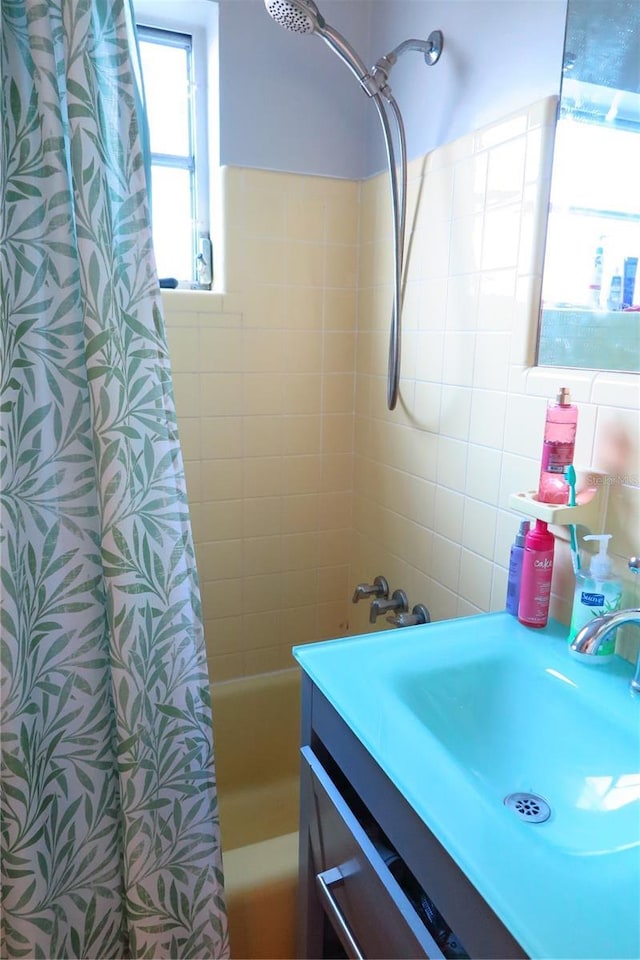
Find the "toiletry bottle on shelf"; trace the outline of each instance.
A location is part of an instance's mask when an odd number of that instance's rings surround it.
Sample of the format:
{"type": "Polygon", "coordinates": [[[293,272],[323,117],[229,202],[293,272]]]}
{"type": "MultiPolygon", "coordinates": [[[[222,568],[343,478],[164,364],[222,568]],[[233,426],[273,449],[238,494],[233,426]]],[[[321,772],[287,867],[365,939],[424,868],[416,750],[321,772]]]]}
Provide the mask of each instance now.
{"type": "MultiPolygon", "coordinates": [[[[620,580],[613,574],[611,561],[607,551],[610,535],[589,535],[582,538],[586,541],[590,540],[599,541],[599,553],[592,557],[588,573],[582,569],[577,572],[573,608],[568,640],[570,644],[581,628],[590,622],[593,618],[617,611],[621,605],[623,586],[620,580]]],[[[617,631],[613,631],[601,645],[596,658],[588,657],[590,661],[602,662],[612,657],[615,651],[615,635],[617,631]]]]}
{"type": "Polygon", "coordinates": [[[563,386],[558,392],[555,402],[550,402],[547,408],[545,423],[542,456],[537,499],[542,502],[556,504],[568,504],[569,487],[565,477],[566,470],[573,462],[578,413],[577,407],[571,403],[569,389],[563,386]]]}
{"type": "Polygon", "coordinates": [[[539,628],[547,625],[550,600],[554,550],[554,539],[548,530],[547,523],[536,518],[534,527],[526,534],[524,550],[518,618],[521,623],[527,626],[539,628]]]}
{"type": "Polygon", "coordinates": [[[623,306],[630,307],[634,304],[634,291],[636,280],[638,261],[638,257],[626,257],[624,261],[623,276],[623,306]]]}
{"type": "Polygon", "coordinates": [[[589,288],[589,301],[591,306],[597,310],[600,306],[604,251],[602,244],[602,238],[601,238],[595,252],[593,270],[591,281],[589,288]]]}
{"type": "Polygon", "coordinates": [[[506,610],[514,616],[518,615],[521,584],[522,566],[524,551],[525,537],[530,528],[529,520],[522,520],[510,552],[506,601],[506,610]]]}
{"type": "Polygon", "coordinates": [[[616,269],[610,280],[610,286],[609,295],[607,299],[607,307],[609,311],[617,311],[622,309],[623,301],[623,279],[619,269],[616,269]]]}

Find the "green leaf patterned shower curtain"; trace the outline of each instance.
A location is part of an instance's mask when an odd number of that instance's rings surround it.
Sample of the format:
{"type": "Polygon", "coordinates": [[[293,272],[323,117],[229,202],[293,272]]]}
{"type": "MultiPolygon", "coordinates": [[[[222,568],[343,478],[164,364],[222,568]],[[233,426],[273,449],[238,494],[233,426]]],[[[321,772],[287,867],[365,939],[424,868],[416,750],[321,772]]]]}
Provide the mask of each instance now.
{"type": "Polygon", "coordinates": [[[228,957],[208,686],[197,582],[164,330],[151,243],[144,168],[135,105],[131,11],[124,0],[1,0],[0,227],[0,325],[2,337],[0,468],[2,507],[2,787],[3,957],[55,958],[96,957],[228,957]]]}

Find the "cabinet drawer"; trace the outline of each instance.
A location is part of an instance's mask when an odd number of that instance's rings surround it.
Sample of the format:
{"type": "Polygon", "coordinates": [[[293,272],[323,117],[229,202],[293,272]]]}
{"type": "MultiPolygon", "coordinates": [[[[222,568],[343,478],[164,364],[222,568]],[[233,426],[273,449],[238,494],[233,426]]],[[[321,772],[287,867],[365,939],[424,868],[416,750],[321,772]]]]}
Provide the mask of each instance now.
{"type": "Polygon", "coordinates": [[[442,958],[442,954],[383,860],[311,748],[302,747],[302,777],[309,777],[314,803],[309,830],[313,862],[318,894],[333,925],[350,955],[382,960],[393,958],[442,958]]]}

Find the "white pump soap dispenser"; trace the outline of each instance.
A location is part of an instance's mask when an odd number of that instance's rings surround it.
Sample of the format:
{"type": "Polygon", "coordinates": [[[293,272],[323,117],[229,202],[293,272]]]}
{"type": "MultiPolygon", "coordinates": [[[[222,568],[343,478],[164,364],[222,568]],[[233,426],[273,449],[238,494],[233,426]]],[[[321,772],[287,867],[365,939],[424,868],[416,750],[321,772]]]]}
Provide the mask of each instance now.
{"type": "MultiPolygon", "coordinates": [[[[568,640],[570,644],[581,628],[597,617],[620,610],[623,587],[622,582],[613,575],[611,561],[607,551],[611,535],[604,534],[583,536],[584,541],[592,540],[599,541],[599,552],[592,557],[588,574],[581,570],[576,573],[576,583],[570,628],[568,640]]],[[[615,630],[611,635],[603,642],[596,657],[588,657],[590,662],[601,662],[612,657],[615,651],[615,630]]]]}

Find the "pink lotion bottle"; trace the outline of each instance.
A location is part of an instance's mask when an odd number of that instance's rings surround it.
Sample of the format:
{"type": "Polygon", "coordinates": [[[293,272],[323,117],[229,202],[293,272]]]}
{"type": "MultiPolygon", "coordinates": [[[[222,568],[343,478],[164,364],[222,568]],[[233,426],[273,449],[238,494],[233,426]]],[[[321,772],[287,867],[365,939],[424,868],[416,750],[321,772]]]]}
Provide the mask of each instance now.
{"type": "Polygon", "coordinates": [[[526,626],[540,628],[547,625],[550,600],[554,550],[554,539],[544,521],[536,519],[535,524],[526,535],[522,567],[521,588],[518,612],[518,620],[526,626]]]}
{"type": "Polygon", "coordinates": [[[555,402],[549,403],[546,415],[541,466],[537,499],[542,502],[556,504],[568,504],[569,486],[565,479],[565,470],[573,463],[578,414],[577,406],[571,404],[569,389],[563,386],[558,392],[555,402]]]}

